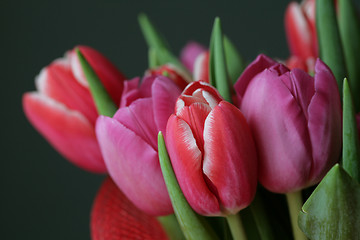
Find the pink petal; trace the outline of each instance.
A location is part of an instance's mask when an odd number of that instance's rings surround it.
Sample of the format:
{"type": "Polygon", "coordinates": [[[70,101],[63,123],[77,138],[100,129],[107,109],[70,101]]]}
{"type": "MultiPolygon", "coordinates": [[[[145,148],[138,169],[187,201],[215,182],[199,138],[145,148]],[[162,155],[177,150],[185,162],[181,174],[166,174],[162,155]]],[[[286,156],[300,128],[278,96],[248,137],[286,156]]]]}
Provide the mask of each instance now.
{"type": "Polygon", "coordinates": [[[181,93],[181,91],[179,87],[169,79],[165,77],[157,77],[152,86],[152,91],[153,107],[155,122],[157,127],[157,131],[162,131],[164,134],[166,131],[166,126],[168,119],[173,112],[174,114],[174,110],[175,104],[177,99],[181,93]]]}
{"type": "Polygon", "coordinates": [[[180,56],[180,58],[185,67],[189,69],[191,73],[192,71],[193,73],[194,64],[195,60],[199,55],[205,51],[206,51],[206,48],[202,45],[196,42],[192,41],[193,42],[189,42],[182,50],[180,56]]]}
{"type": "Polygon", "coordinates": [[[208,178],[216,189],[220,204],[223,212],[227,214],[235,214],[242,209],[248,206],[255,196],[257,181],[257,159],[255,145],[248,125],[240,110],[228,102],[222,101],[219,105],[212,110],[205,122],[204,139],[204,156],[203,169],[204,173],[208,178]]]}
{"type": "Polygon", "coordinates": [[[202,168],[202,154],[197,145],[194,137],[188,124],[174,115],[171,115],[168,121],[166,133],[166,144],[171,160],[173,168],[180,186],[183,192],[185,197],[193,209],[198,213],[204,215],[219,215],[220,213],[219,203],[216,197],[209,189],[204,179],[202,168]]]}
{"type": "Polygon", "coordinates": [[[312,42],[311,30],[299,4],[295,2],[291,2],[288,7],[285,14],[285,28],[287,36],[288,42],[292,55],[295,55],[305,59],[309,57],[316,57],[313,51],[312,42]]]}
{"type": "Polygon", "coordinates": [[[37,77],[36,82],[37,88],[40,93],[45,95],[55,100],[55,101],[63,103],[67,107],[74,110],[78,111],[84,115],[94,125],[97,117],[97,112],[89,90],[78,82],[74,77],[70,69],[70,66],[66,63],[67,59],[62,59],[64,60],[54,62],[47,67],[41,71],[40,75],[37,77]]]}
{"type": "Polygon", "coordinates": [[[261,54],[249,65],[248,65],[237,81],[234,85],[234,88],[236,92],[239,99],[239,103],[241,103],[242,98],[252,78],[266,69],[277,64],[278,63],[265,55],[261,54]]]}
{"type": "Polygon", "coordinates": [[[96,128],[96,132],[106,165],[110,175],[117,185],[124,193],[138,208],[151,215],[166,215],[172,213],[172,207],[162,175],[158,158],[157,151],[131,130],[116,120],[108,117],[100,116],[97,121],[96,128]]]}
{"type": "Polygon", "coordinates": [[[339,91],[334,77],[331,71],[322,61],[318,59],[315,66],[315,94],[308,108],[309,121],[308,125],[312,147],[312,152],[313,164],[310,175],[310,185],[319,182],[326,173],[338,160],[341,152],[342,134],[342,115],[339,91]]]}
{"type": "Polygon", "coordinates": [[[139,87],[140,79],[139,77],[135,77],[137,78],[132,78],[134,79],[124,81],[124,89],[121,98],[120,104],[120,108],[129,106],[132,102],[139,98],[141,98],[141,94],[138,88],[139,87]]]}
{"type": "MultiPolygon", "coordinates": [[[[77,46],[86,59],[92,67],[101,81],[104,86],[112,98],[114,102],[118,104],[120,101],[121,94],[123,90],[123,81],[125,80],[125,76],[105,57],[99,52],[92,48],[85,46],[77,46]]],[[[87,81],[81,69],[81,66],[78,59],[75,51],[73,50],[70,54],[71,66],[73,70],[80,82],[87,82],[87,81]]]]}
{"type": "Polygon", "coordinates": [[[141,98],[143,99],[138,99],[134,102],[128,107],[121,108],[115,113],[114,118],[125,127],[131,131],[152,147],[157,152],[157,138],[158,130],[155,123],[154,118],[154,112],[152,108],[153,102],[152,98],[141,98]]]}
{"type": "Polygon", "coordinates": [[[168,239],[164,231],[158,221],[153,217],[146,214],[134,206],[117,187],[111,179],[112,178],[106,178],[98,192],[93,204],[91,215],[91,240],[110,240],[133,239],[156,240],[163,240],[168,239]]]}
{"type": "Polygon", "coordinates": [[[100,173],[106,172],[106,170],[97,142],[92,124],[80,113],[77,111],[71,110],[62,104],[46,96],[33,92],[35,93],[26,93],[23,97],[23,105],[26,116],[33,125],[50,143],[50,144],[66,158],[77,166],[90,171],[100,173]]]}
{"type": "Polygon", "coordinates": [[[248,86],[241,105],[241,110],[248,121],[254,137],[259,156],[259,179],[263,186],[274,192],[283,193],[297,190],[305,185],[311,168],[311,148],[306,119],[302,110],[294,97],[280,78],[277,73],[271,70],[266,70],[254,78],[248,86]]]}
{"type": "Polygon", "coordinates": [[[209,52],[207,51],[200,54],[199,55],[196,59],[194,64],[193,77],[194,81],[198,81],[200,80],[209,83],[209,52]]]}

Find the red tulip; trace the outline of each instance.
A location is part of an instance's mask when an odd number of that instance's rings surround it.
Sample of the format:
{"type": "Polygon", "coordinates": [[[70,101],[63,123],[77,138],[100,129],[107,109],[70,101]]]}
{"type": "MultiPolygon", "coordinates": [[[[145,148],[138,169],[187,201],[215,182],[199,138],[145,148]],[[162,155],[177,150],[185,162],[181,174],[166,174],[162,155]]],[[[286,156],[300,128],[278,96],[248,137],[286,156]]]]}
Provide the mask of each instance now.
{"type": "Polygon", "coordinates": [[[190,42],[182,49],[180,59],[184,66],[191,72],[193,72],[195,63],[196,60],[199,55],[207,50],[205,47],[200,44],[196,42],[192,41],[193,42],[190,42]]]}
{"type": "MultiPolygon", "coordinates": [[[[49,141],[52,146],[71,162],[80,167],[89,171],[101,173],[106,172],[106,168],[96,139],[94,128],[95,122],[98,115],[95,105],[90,93],[88,85],[80,65],[76,52],[73,50],[66,53],[65,57],[60,59],[56,60],[42,70],[36,80],[37,91],[33,92],[25,93],[23,97],[23,105],[26,116],[36,129],[49,141]]],[[[95,50],[91,48],[83,46],[79,46],[79,48],[93,68],[99,77],[115,103],[119,104],[123,85],[124,77],[105,57],[95,50]]]]}
{"type": "Polygon", "coordinates": [[[268,190],[279,193],[286,193],[293,192],[318,183],[326,173],[338,160],[341,152],[342,124],[341,106],[339,93],[336,81],[331,71],[321,60],[317,60],[315,67],[315,76],[313,77],[298,68],[291,71],[284,66],[261,54],[254,62],[250,64],[240,77],[234,87],[239,97],[240,108],[248,121],[253,134],[259,157],[259,181],[268,190]]]}
{"type": "Polygon", "coordinates": [[[158,221],[153,217],[146,214],[134,206],[117,187],[113,181],[108,177],[103,183],[94,201],[91,213],[91,240],[112,240],[133,239],[156,240],[164,240],[168,239],[164,231],[158,221]]]}
{"type": "Polygon", "coordinates": [[[166,144],[177,179],[186,199],[194,210],[200,214],[207,215],[219,215],[234,214],[249,205],[255,194],[257,182],[257,164],[255,148],[250,130],[241,112],[233,105],[223,100],[215,88],[206,83],[198,81],[188,85],[176,102],[175,113],[169,118],[166,131],[166,144]]]}

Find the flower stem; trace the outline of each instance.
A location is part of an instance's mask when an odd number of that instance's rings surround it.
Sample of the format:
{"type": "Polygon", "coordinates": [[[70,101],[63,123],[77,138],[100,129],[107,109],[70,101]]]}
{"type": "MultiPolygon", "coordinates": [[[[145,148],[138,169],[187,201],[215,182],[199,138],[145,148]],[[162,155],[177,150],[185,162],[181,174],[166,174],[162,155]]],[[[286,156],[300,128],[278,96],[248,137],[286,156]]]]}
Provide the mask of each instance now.
{"type": "Polygon", "coordinates": [[[158,220],[161,224],[170,240],[185,240],[185,236],[184,236],[179,224],[174,214],[170,214],[172,215],[165,216],[161,216],[157,218],[158,220]]]}
{"type": "Polygon", "coordinates": [[[307,238],[298,226],[298,215],[300,211],[303,204],[301,193],[301,189],[300,191],[289,193],[286,194],[286,198],[288,203],[290,216],[292,227],[294,238],[296,240],[307,240],[307,238]]]}
{"type": "Polygon", "coordinates": [[[246,234],[239,214],[235,214],[237,215],[230,215],[226,216],[227,221],[229,225],[230,229],[231,232],[234,240],[247,240],[246,234]]]}

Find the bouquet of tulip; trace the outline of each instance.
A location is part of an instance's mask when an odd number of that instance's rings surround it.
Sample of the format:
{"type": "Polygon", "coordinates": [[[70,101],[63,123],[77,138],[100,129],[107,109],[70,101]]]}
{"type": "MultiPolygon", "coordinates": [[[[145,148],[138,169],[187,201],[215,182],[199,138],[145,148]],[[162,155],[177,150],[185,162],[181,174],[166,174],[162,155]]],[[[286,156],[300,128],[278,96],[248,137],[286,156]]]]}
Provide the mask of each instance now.
{"type": "Polygon", "coordinates": [[[139,17],[139,23],[149,48],[149,68],[142,77],[128,79],[101,54],[90,47],[78,46],[42,70],[36,80],[37,91],[23,95],[24,111],[30,122],[64,157],[79,167],[95,173],[105,173],[109,175],[101,187],[94,201],[91,217],[91,239],[270,239],[360,239],[360,152],[356,113],[360,111],[360,24],[354,3],[350,0],[306,0],[301,3],[290,3],[285,14],[285,24],[291,55],[286,61],[277,61],[262,54],[246,65],[231,40],[222,33],[219,17],[215,19],[208,49],[194,41],[185,46],[179,58],[172,53],[165,39],[143,13],[139,17]]]}

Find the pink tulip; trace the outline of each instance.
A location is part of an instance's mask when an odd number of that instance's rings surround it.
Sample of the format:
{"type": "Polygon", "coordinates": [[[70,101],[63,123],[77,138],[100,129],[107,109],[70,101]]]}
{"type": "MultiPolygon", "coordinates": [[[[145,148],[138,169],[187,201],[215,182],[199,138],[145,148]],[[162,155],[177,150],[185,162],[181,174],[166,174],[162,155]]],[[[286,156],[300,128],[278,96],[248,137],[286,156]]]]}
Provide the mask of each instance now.
{"type": "Polygon", "coordinates": [[[206,51],[202,53],[196,58],[194,65],[193,77],[195,81],[203,81],[209,83],[209,55],[210,57],[209,51],[206,51]]]}
{"type": "Polygon", "coordinates": [[[293,69],[292,71],[261,54],[254,62],[250,64],[240,77],[234,87],[239,97],[240,108],[248,121],[254,137],[259,156],[259,181],[268,190],[279,193],[293,192],[312,185],[318,183],[329,169],[336,163],[340,156],[342,135],[341,104],[337,84],[331,71],[321,60],[317,60],[315,67],[315,78],[299,69],[293,69]]]}
{"type": "Polygon", "coordinates": [[[163,76],[153,77],[146,77],[139,87],[139,77],[125,82],[124,91],[121,102],[121,107],[116,113],[113,118],[102,116],[98,118],[96,126],[96,133],[105,162],[110,175],[117,185],[122,191],[138,208],[151,215],[163,215],[172,213],[172,208],[160,167],[157,149],[157,135],[159,131],[165,131],[168,118],[173,112],[176,100],[181,91],[177,85],[170,79],[163,76]]]}
{"type": "MultiPolygon", "coordinates": [[[[42,70],[36,80],[37,91],[33,92],[25,93],[23,97],[23,105],[26,116],[33,125],[50,143],[54,148],[75,165],[89,171],[100,173],[106,172],[106,168],[96,139],[94,128],[96,119],[98,115],[94,102],[91,96],[87,82],[81,67],[75,50],[68,51],[64,58],[56,60],[42,70]]],[[[124,77],[105,57],[95,50],[91,48],[83,46],[79,46],[79,48],[99,77],[115,103],[119,103],[122,90],[124,77]]]]}
{"type": "Polygon", "coordinates": [[[241,112],[233,105],[223,100],[215,88],[204,82],[197,81],[188,85],[176,102],[175,113],[169,118],[166,131],[166,143],[174,171],[180,186],[188,202],[195,211],[203,215],[219,215],[234,214],[249,205],[255,194],[257,182],[257,163],[255,147],[250,130],[241,112]]]}
{"type": "Polygon", "coordinates": [[[182,50],[180,56],[181,61],[186,68],[189,69],[190,73],[194,71],[194,67],[195,61],[199,55],[207,50],[205,47],[198,43],[193,41],[190,41],[182,50]]]}

